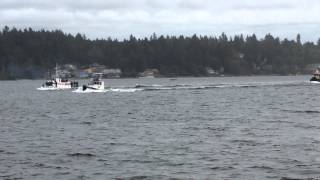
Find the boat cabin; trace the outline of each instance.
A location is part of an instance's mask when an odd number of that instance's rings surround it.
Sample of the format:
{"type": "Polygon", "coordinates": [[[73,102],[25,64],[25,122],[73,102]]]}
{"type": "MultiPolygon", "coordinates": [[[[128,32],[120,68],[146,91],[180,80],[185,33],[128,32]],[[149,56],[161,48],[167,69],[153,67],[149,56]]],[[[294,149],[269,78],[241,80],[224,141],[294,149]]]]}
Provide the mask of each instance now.
{"type": "Polygon", "coordinates": [[[320,74],[315,74],[312,76],[316,79],[320,80],[320,74]]]}
{"type": "Polygon", "coordinates": [[[319,81],[320,83],[320,70],[318,69],[316,69],[315,73],[314,71],[313,77],[309,80],[312,81],[319,81]]]}
{"type": "Polygon", "coordinates": [[[100,73],[94,73],[92,76],[91,82],[88,84],[93,85],[102,85],[102,81],[101,78],[102,80],[102,75],[104,74],[100,73]]]}

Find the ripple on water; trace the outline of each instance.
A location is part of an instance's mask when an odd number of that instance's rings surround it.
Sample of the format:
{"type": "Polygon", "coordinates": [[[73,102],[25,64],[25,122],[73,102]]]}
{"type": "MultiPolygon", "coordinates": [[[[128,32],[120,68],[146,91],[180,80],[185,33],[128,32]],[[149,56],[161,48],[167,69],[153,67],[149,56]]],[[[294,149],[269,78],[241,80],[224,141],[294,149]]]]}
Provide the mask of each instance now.
{"type": "Polygon", "coordinates": [[[86,157],[87,158],[96,157],[96,155],[89,153],[70,153],[72,154],[67,154],[68,156],[73,157],[86,157]]]}

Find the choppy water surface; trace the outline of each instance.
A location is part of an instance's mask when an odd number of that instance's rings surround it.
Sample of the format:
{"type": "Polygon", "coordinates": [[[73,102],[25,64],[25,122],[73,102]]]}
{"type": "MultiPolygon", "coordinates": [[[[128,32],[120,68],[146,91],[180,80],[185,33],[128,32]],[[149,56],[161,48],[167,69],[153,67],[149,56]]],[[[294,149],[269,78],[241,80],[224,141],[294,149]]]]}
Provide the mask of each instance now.
{"type": "Polygon", "coordinates": [[[189,179],[247,179],[316,178],[320,178],[320,85],[312,85],[307,82],[309,77],[298,76],[296,77],[239,77],[205,78],[151,79],[135,79],[105,80],[105,83],[112,88],[107,93],[78,94],[67,91],[48,92],[35,90],[43,81],[0,81],[0,179],[108,179],[117,178],[162,179],[174,178],[189,179]]]}

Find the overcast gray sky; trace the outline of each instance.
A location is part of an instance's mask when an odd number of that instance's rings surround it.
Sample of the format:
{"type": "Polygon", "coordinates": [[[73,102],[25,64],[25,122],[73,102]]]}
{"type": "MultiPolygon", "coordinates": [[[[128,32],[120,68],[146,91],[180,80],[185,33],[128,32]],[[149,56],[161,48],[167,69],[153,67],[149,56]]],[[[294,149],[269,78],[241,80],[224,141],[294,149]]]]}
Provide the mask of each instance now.
{"type": "Polygon", "coordinates": [[[274,35],[284,38],[286,37],[291,39],[295,38],[297,33],[301,33],[303,41],[316,41],[320,36],[320,0],[263,0],[0,0],[0,25],[5,26],[21,28],[31,27],[35,29],[60,29],[69,33],[75,33],[80,32],[90,38],[105,38],[109,37],[122,39],[127,37],[131,34],[140,37],[150,36],[153,32],[166,35],[190,35],[194,34],[205,35],[218,35],[224,32],[230,36],[241,33],[246,34],[256,33],[260,38],[269,32],[274,35]]]}

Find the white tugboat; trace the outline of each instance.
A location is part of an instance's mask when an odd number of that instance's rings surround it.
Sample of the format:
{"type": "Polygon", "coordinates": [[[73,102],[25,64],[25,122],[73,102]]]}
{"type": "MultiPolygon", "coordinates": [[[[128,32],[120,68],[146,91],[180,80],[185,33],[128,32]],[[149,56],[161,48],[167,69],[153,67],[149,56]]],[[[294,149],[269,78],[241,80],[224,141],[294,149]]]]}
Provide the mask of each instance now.
{"type": "Polygon", "coordinates": [[[313,75],[314,76],[310,79],[310,83],[315,84],[320,84],[320,72],[319,68],[317,69],[316,70],[313,75]]]}
{"type": "Polygon", "coordinates": [[[91,78],[89,83],[87,85],[83,85],[83,86],[78,88],[78,89],[74,91],[72,92],[79,93],[87,93],[102,92],[106,92],[104,84],[104,81],[102,81],[102,73],[94,73],[91,78]]]}
{"type": "Polygon", "coordinates": [[[46,90],[44,91],[53,90],[65,90],[75,88],[79,87],[78,86],[78,82],[74,81],[70,81],[68,78],[64,78],[60,75],[59,75],[58,71],[58,67],[56,64],[55,72],[55,76],[51,77],[52,78],[48,80],[40,87],[36,89],[39,90],[46,90]]]}

